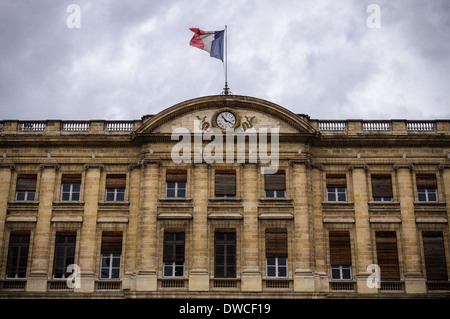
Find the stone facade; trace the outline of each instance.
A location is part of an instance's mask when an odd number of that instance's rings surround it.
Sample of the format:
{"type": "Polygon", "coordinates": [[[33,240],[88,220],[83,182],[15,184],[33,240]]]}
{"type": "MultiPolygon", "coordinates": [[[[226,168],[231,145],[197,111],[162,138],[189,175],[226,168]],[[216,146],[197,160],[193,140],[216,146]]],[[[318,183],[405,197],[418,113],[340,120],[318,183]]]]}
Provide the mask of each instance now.
{"type": "Polygon", "coordinates": [[[0,160],[0,297],[103,297],[114,298],[171,297],[180,298],[233,296],[283,298],[385,297],[450,296],[450,257],[449,234],[450,194],[450,120],[422,121],[394,120],[371,121],[359,120],[314,120],[269,102],[245,96],[223,95],[192,99],[136,121],[1,121],[0,151],[3,156],[0,160]],[[215,142],[215,162],[207,161],[195,146],[198,140],[204,154],[212,140],[204,137],[218,126],[215,120],[221,110],[228,110],[237,117],[233,128],[250,138],[252,133],[269,132],[268,154],[275,149],[275,141],[270,129],[279,128],[278,171],[284,173],[284,190],[275,197],[266,194],[267,186],[261,168],[269,166],[261,155],[251,162],[252,154],[262,154],[248,142],[243,150],[234,149],[232,161],[225,161],[225,146],[221,150],[215,142]],[[377,235],[387,232],[394,235],[399,277],[388,281],[383,277],[376,288],[367,284],[374,275],[369,266],[379,264],[382,252],[377,245],[377,235]],[[57,236],[75,235],[73,263],[79,267],[73,287],[68,286],[66,278],[55,278],[57,236]],[[165,268],[165,233],[184,233],[184,247],[181,275],[168,276],[165,268]],[[235,250],[226,265],[236,272],[234,276],[217,276],[217,233],[235,233],[235,250]],[[348,233],[351,264],[336,267],[339,276],[332,273],[331,232],[348,233]],[[432,267],[424,247],[424,237],[430,234],[442,242],[440,265],[445,264],[447,279],[429,280],[432,267]],[[102,265],[105,234],[118,234],[121,238],[119,274],[114,276],[110,265],[102,265]],[[270,274],[267,232],[286,233],[286,250],[277,259],[276,276],[270,274]],[[10,242],[16,233],[29,236],[25,276],[18,275],[18,259],[14,261],[10,242]],[[189,132],[192,149],[185,161],[174,163],[172,151],[180,140],[171,136],[177,127],[189,132]],[[236,193],[231,197],[215,197],[216,172],[234,172],[236,193]],[[182,171],[185,177],[185,196],[169,197],[166,180],[169,173],[182,171]],[[375,176],[387,176],[391,184],[392,199],[376,201],[372,181],[375,176]],[[64,200],[62,182],[67,176],[80,176],[78,200],[64,200]],[[124,185],[115,189],[125,188],[124,199],[109,200],[106,188],[110,176],[124,176],[124,185]],[[31,201],[18,198],[19,180],[24,176],[35,176],[35,194],[31,201]],[[425,175],[432,178],[435,184],[426,189],[426,201],[419,197],[418,178],[425,175]],[[327,187],[328,179],[333,176],[345,181],[344,187],[327,187]],[[335,200],[327,194],[333,191],[344,200],[335,200]],[[102,278],[102,270],[111,278],[102,278]]]}

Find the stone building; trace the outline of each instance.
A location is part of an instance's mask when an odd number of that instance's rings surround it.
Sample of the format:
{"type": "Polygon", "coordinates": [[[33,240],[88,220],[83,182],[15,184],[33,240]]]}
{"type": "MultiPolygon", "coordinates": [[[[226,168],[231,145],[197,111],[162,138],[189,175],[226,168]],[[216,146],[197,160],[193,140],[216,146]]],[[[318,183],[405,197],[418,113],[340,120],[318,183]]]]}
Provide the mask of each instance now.
{"type": "Polygon", "coordinates": [[[234,296],[280,298],[388,297],[450,296],[450,258],[449,235],[450,193],[450,121],[368,120],[316,120],[261,99],[232,95],[218,95],[189,100],[136,121],[32,121],[0,120],[0,277],[0,298],[36,297],[181,298],[234,296]]]}

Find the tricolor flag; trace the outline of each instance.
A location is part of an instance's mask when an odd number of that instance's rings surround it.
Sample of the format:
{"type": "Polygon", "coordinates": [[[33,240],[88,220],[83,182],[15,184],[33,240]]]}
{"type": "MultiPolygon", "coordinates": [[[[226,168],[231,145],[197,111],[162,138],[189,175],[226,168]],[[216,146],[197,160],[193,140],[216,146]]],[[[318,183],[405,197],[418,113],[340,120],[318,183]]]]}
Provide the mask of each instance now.
{"type": "Polygon", "coordinates": [[[189,29],[195,33],[190,41],[190,45],[206,51],[210,53],[210,56],[219,59],[223,62],[224,58],[224,34],[225,30],[217,31],[204,31],[197,28],[191,28],[189,29]]]}

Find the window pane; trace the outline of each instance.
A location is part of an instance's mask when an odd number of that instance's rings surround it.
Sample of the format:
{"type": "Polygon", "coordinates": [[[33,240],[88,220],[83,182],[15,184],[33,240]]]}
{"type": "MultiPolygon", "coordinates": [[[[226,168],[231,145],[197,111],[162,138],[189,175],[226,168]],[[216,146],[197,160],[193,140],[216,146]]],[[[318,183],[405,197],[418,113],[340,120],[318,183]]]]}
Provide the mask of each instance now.
{"type": "Polygon", "coordinates": [[[21,201],[25,200],[25,192],[23,191],[20,191],[16,192],[16,199],[17,201],[21,201]]]}
{"type": "Polygon", "coordinates": [[[344,193],[338,193],[338,201],[346,201],[346,194],[344,193]]]}
{"type": "Polygon", "coordinates": [[[351,268],[343,267],[342,272],[342,279],[351,279],[351,268]]]}
{"type": "Polygon", "coordinates": [[[117,189],[116,200],[117,201],[124,201],[125,197],[125,189],[117,189]]]}
{"type": "Polygon", "coordinates": [[[81,184],[72,184],[72,191],[76,193],[79,193],[80,191],[81,184]]]}
{"type": "Polygon", "coordinates": [[[111,278],[119,278],[120,276],[120,268],[113,268],[112,271],[111,278]]]}
{"type": "Polygon", "coordinates": [[[184,265],[177,265],[175,268],[175,276],[184,276],[184,265]]]}
{"type": "Polygon", "coordinates": [[[175,189],[167,189],[167,197],[175,197],[175,189]]]}
{"type": "Polygon", "coordinates": [[[267,269],[267,276],[270,277],[275,277],[276,275],[276,268],[273,266],[268,266],[267,269]]]}
{"type": "Polygon", "coordinates": [[[185,189],[181,189],[179,188],[178,190],[177,197],[183,198],[181,197],[186,197],[186,191],[185,189]]]}
{"type": "Polygon", "coordinates": [[[278,260],[278,265],[280,265],[285,266],[287,261],[288,260],[284,257],[279,257],[278,260]]]}
{"type": "Polygon", "coordinates": [[[278,276],[281,277],[286,277],[287,275],[287,267],[285,266],[281,266],[283,267],[278,267],[278,276]]]}
{"type": "Polygon", "coordinates": [[[186,189],[186,182],[178,182],[178,189],[186,189]]]}
{"type": "Polygon", "coordinates": [[[114,189],[107,189],[106,192],[106,201],[114,201],[114,189]]]}
{"type": "Polygon", "coordinates": [[[35,197],[35,191],[28,191],[27,196],[27,200],[30,201],[34,201],[35,197]]]}
{"type": "Polygon", "coordinates": [[[70,188],[71,184],[62,184],[62,191],[65,192],[70,192],[70,188]]]}
{"type": "Polygon", "coordinates": [[[69,201],[70,199],[70,193],[62,193],[62,197],[61,200],[64,201],[69,201]]]}
{"type": "Polygon", "coordinates": [[[72,196],[72,201],[79,201],[80,197],[80,193],[73,193],[72,196]]]}
{"type": "Polygon", "coordinates": [[[428,189],[428,201],[437,201],[437,198],[436,189],[428,189]]]}
{"type": "Polygon", "coordinates": [[[339,267],[332,266],[331,272],[332,278],[333,279],[341,279],[340,276],[340,271],[339,267]]]}
{"type": "Polygon", "coordinates": [[[121,258],[119,257],[114,257],[113,259],[112,266],[115,267],[120,267],[121,262],[121,258]]]}
{"type": "Polygon", "coordinates": [[[374,196],[373,201],[380,201],[383,199],[380,197],[375,197],[374,196]]]}
{"type": "Polygon", "coordinates": [[[177,183],[173,182],[167,182],[166,185],[168,189],[175,189],[175,184],[177,183]]]}
{"type": "Polygon", "coordinates": [[[335,190],[334,188],[327,188],[328,201],[336,201],[336,197],[335,190]]]}
{"type": "Polygon", "coordinates": [[[266,190],[265,193],[266,198],[273,198],[275,195],[275,191],[271,190],[266,190]]]}

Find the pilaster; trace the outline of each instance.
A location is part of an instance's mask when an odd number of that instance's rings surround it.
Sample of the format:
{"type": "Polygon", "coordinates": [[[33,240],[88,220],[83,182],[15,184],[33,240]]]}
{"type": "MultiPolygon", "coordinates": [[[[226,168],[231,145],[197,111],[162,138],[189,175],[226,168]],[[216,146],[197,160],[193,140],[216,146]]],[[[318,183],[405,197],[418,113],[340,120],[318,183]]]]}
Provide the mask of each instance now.
{"type": "Polygon", "coordinates": [[[247,164],[243,166],[243,189],[242,194],[244,206],[243,231],[243,241],[245,244],[243,247],[243,269],[241,277],[241,291],[262,291],[262,279],[258,261],[259,250],[258,231],[258,220],[257,216],[258,202],[258,192],[256,191],[259,177],[258,174],[258,166],[255,164],[247,164]]]}
{"type": "Polygon", "coordinates": [[[406,293],[426,293],[426,284],[424,276],[422,272],[421,266],[420,247],[418,231],[416,225],[415,218],[414,205],[415,191],[413,187],[413,180],[412,171],[414,168],[413,164],[402,163],[400,164],[394,164],[394,169],[396,172],[397,183],[401,214],[401,228],[403,245],[405,282],[405,289],[406,293]]]}
{"type": "Polygon", "coordinates": [[[47,289],[48,272],[49,268],[50,247],[50,230],[53,200],[56,176],[56,172],[59,168],[59,164],[55,163],[44,163],[39,166],[41,171],[40,178],[39,199],[38,214],[33,247],[30,272],[26,288],[29,291],[45,292],[47,289]]]}

